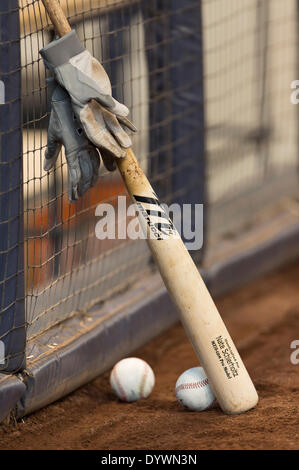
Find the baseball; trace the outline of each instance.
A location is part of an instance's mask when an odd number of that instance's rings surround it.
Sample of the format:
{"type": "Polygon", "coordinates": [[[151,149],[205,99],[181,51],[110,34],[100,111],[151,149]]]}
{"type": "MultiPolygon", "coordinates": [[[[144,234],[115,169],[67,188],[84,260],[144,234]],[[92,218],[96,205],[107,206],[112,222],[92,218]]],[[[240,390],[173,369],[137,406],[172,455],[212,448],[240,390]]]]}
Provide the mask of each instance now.
{"type": "Polygon", "coordinates": [[[212,407],[212,405],[217,402],[208,382],[207,375],[202,367],[194,367],[181,374],[176,383],[175,390],[176,396],[182,405],[191,410],[198,411],[202,411],[212,407]]]}
{"type": "Polygon", "coordinates": [[[152,369],[146,362],[141,359],[133,357],[126,358],[118,362],[113,368],[110,375],[110,383],[114,392],[122,401],[129,402],[136,401],[149,396],[153,389],[155,382],[155,377],[152,369]]]}

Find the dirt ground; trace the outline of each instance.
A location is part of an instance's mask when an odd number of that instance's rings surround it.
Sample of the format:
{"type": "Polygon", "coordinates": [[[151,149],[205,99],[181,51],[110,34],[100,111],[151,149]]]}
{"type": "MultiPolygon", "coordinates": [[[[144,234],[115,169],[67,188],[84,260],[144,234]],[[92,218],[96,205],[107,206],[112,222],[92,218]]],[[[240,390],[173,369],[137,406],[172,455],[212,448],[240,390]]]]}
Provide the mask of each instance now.
{"type": "Polygon", "coordinates": [[[299,263],[270,275],[217,300],[217,304],[235,341],[258,390],[260,401],[256,408],[242,415],[232,416],[224,415],[219,408],[203,412],[185,411],[176,400],[174,393],[175,382],[182,371],[199,364],[181,326],[177,325],[133,354],[149,362],[156,375],[156,386],[150,398],[136,403],[128,404],[118,402],[110,390],[108,372],[64,399],[57,402],[17,423],[0,427],[0,449],[206,449],[299,449],[299,365],[292,364],[290,360],[291,351],[290,344],[293,340],[299,340],[299,263]]]}

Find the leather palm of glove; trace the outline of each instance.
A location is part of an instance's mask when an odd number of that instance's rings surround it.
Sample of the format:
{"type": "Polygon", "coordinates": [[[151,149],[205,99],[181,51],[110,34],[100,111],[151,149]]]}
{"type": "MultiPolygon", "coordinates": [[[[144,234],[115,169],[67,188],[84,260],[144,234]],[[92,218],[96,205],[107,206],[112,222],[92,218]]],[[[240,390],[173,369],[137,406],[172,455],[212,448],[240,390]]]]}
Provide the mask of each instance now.
{"type": "MultiPolygon", "coordinates": [[[[55,164],[62,146],[64,146],[68,169],[68,197],[71,202],[75,201],[86,192],[87,189],[94,185],[98,177],[98,173],[100,164],[100,157],[98,151],[88,140],[84,134],[83,130],[74,113],[69,95],[57,83],[53,78],[47,79],[48,89],[48,95],[51,111],[48,132],[48,138],[47,147],[44,160],[44,170],[49,171],[55,164]]],[[[110,155],[106,156],[102,155],[106,168],[111,171],[115,169],[115,163],[113,159],[110,155]]]]}
{"type": "Polygon", "coordinates": [[[102,66],[82,45],[75,31],[71,32],[59,39],[55,40],[40,51],[46,66],[54,72],[56,80],[68,93],[71,99],[73,109],[88,139],[98,148],[118,158],[126,156],[126,148],[131,147],[132,143],[128,131],[136,132],[136,128],[127,118],[129,111],[127,107],[115,100],[112,96],[111,84],[108,75],[102,66]]]}

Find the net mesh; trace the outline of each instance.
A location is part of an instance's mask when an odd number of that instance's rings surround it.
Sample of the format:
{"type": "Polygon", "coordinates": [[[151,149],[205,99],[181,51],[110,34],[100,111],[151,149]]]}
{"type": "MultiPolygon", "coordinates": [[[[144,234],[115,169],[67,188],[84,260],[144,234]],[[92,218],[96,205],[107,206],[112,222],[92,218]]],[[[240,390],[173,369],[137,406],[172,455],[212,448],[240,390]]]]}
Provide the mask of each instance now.
{"type": "MultiPolygon", "coordinates": [[[[128,106],[139,131],[134,140],[134,150],[143,168],[161,197],[167,203],[177,200],[184,201],[191,189],[202,183],[202,175],[192,169],[203,155],[193,142],[200,129],[202,109],[205,115],[205,181],[209,221],[208,240],[219,237],[233,225],[237,226],[250,218],[253,212],[278,199],[295,191],[297,186],[298,147],[297,108],[290,103],[291,85],[299,69],[296,56],[297,28],[297,2],[273,0],[230,0],[174,1],[60,0],[65,12],[86,48],[103,64],[111,80],[114,96],[128,106]],[[176,38],[170,33],[174,17],[187,13],[190,17],[201,9],[203,22],[195,28],[182,27],[176,32],[190,47],[177,59],[171,47],[176,38]],[[178,94],[186,99],[186,106],[175,112],[171,104],[178,94]],[[202,56],[192,48],[192,37],[198,38],[201,33],[203,42],[202,56]],[[203,60],[203,87],[200,76],[191,73],[187,66],[196,66],[203,60]],[[175,120],[187,123],[180,135],[173,131],[175,120]],[[175,76],[189,70],[179,85],[175,85],[175,76]],[[183,156],[178,163],[174,157],[178,148],[184,148],[183,156]],[[184,173],[183,185],[175,185],[176,175],[184,173]],[[204,103],[197,97],[199,84],[204,94],[204,103]],[[241,198],[246,198],[246,209],[238,209],[241,198]],[[232,217],[227,218],[228,209],[232,217]]],[[[46,174],[42,167],[46,145],[49,114],[47,108],[46,71],[38,51],[56,37],[41,2],[37,0],[20,0],[19,5],[21,42],[24,226],[27,334],[31,338],[53,325],[79,312],[86,312],[92,306],[129,287],[138,278],[153,269],[145,242],[125,239],[99,240],[94,233],[97,220],[95,212],[99,203],[110,203],[116,207],[118,195],[127,196],[119,174],[102,171],[100,181],[76,203],[70,204],[67,198],[67,167],[63,152],[59,157],[55,169],[46,174]]]]}
{"type": "Polygon", "coordinates": [[[225,2],[220,0],[203,0],[203,22],[205,78],[204,82],[205,90],[207,166],[207,181],[211,219],[210,237],[218,237],[226,232],[237,230],[240,224],[248,224],[249,220],[265,206],[275,202],[288,194],[297,194],[298,144],[298,134],[297,107],[290,102],[291,92],[291,84],[298,74],[297,45],[298,18],[297,3],[292,1],[284,3],[277,1],[250,0],[225,2]]]}
{"type": "MultiPolygon", "coordinates": [[[[98,185],[75,204],[70,204],[67,199],[67,170],[65,158],[62,153],[54,170],[49,173],[43,172],[42,163],[46,146],[48,118],[45,68],[38,51],[54,37],[54,33],[40,1],[22,1],[20,7],[23,98],[23,133],[25,245],[26,287],[28,332],[29,338],[70,316],[79,312],[85,312],[95,304],[128,287],[136,278],[152,269],[149,252],[142,240],[100,240],[96,238],[95,231],[96,220],[95,211],[99,203],[110,203],[116,207],[118,196],[127,194],[118,173],[108,174],[102,169],[98,185]]],[[[173,122],[183,114],[190,118],[198,112],[199,104],[194,103],[191,111],[187,107],[172,117],[170,103],[176,87],[169,88],[171,70],[175,71],[177,64],[171,62],[169,57],[171,37],[170,32],[172,16],[188,10],[199,8],[199,2],[193,2],[173,8],[172,2],[166,2],[122,1],[66,1],[61,3],[72,26],[77,32],[85,47],[103,64],[111,80],[114,96],[130,108],[132,120],[138,125],[138,133],[134,140],[134,150],[145,172],[149,174],[151,181],[167,203],[172,202],[177,197],[183,198],[198,182],[194,177],[184,183],[182,188],[174,185],[174,175],[190,165],[199,154],[195,150],[177,165],[173,165],[173,154],[175,146],[191,146],[194,130],[190,130],[176,143],[172,134],[173,122]]],[[[201,77],[189,77],[185,83],[186,93],[200,81],[201,77]]],[[[198,58],[194,55],[184,60],[197,64],[198,58]]],[[[181,34],[187,38],[191,35],[186,31],[181,34]]]]}
{"type": "MultiPolygon", "coordinates": [[[[54,171],[48,174],[43,171],[42,164],[46,144],[48,116],[46,102],[45,69],[38,51],[55,36],[39,1],[29,2],[25,1],[20,11],[21,15],[23,103],[23,122],[24,171],[26,254],[28,338],[77,312],[85,311],[94,304],[109,297],[114,292],[125,288],[139,273],[147,268],[149,256],[142,243],[131,243],[127,240],[97,240],[95,233],[95,209],[99,203],[116,204],[117,195],[125,195],[125,189],[118,175],[102,172],[100,183],[75,204],[70,204],[67,199],[67,171],[65,159],[62,154],[54,171]]],[[[76,28],[80,38],[93,55],[101,61],[110,75],[112,67],[116,77],[113,87],[114,95],[125,99],[132,111],[132,119],[137,122],[140,129],[134,148],[142,163],[147,161],[148,145],[147,77],[144,53],[144,42],[140,9],[137,4],[132,12],[130,27],[120,24],[112,32],[110,28],[112,11],[104,7],[117,6],[120,2],[64,2],[71,25],[76,28]],[[127,57],[119,54],[117,50],[110,54],[109,47],[116,47],[121,38],[128,44],[127,57]],[[115,40],[109,39],[112,33],[115,40]],[[131,89],[134,84],[134,95],[131,89]]],[[[117,9],[120,16],[123,10],[117,9]]]]}

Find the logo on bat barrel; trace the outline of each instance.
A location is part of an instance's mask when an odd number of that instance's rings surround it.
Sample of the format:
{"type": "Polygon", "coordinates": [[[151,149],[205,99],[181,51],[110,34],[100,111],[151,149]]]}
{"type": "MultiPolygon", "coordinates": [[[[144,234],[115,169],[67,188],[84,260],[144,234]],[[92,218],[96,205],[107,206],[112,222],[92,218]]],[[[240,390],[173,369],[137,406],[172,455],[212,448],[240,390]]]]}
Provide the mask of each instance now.
{"type": "Polygon", "coordinates": [[[144,218],[150,230],[154,237],[158,240],[163,240],[169,238],[170,236],[175,237],[180,237],[172,222],[169,216],[160,204],[159,200],[156,198],[134,195],[134,198],[139,212],[144,218]]]}
{"type": "Polygon", "coordinates": [[[105,203],[101,203],[96,208],[95,215],[101,219],[95,224],[95,233],[97,238],[101,240],[109,239],[113,240],[117,239],[122,240],[128,238],[131,240],[141,239],[140,240],[150,239],[161,240],[177,240],[182,236],[187,250],[197,250],[202,247],[203,239],[203,204],[180,204],[176,202],[169,205],[161,204],[154,193],[148,197],[137,195],[133,196],[134,204],[128,204],[128,196],[117,196],[117,204],[105,203]]]}

